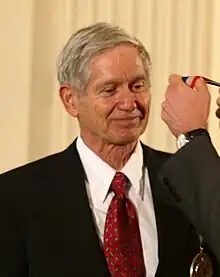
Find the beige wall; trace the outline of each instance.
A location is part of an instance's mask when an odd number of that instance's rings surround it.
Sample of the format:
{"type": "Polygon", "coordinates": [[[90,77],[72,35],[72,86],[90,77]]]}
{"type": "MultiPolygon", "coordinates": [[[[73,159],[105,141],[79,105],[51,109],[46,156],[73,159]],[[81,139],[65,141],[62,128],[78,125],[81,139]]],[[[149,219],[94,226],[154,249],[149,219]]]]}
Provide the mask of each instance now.
{"type": "MultiPolygon", "coordinates": [[[[58,53],[72,32],[88,24],[99,21],[108,21],[119,24],[126,29],[139,37],[144,43],[152,56],[153,64],[152,88],[153,100],[149,127],[142,139],[153,147],[168,151],[175,151],[175,141],[160,118],[160,107],[169,74],[175,72],[185,75],[204,75],[220,81],[220,57],[219,53],[220,45],[220,0],[214,0],[57,0],[0,0],[0,81],[1,86],[0,95],[0,173],[7,170],[46,155],[60,150],[66,147],[78,133],[78,125],[65,112],[59,100],[55,69],[55,62],[58,53]]],[[[216,97],[218,93],[218,89],[212,89],[213,100],[210,118],[210,131],[215,145],[220,151],[220,136],[218,122],[214,115],[216,97]]]]}

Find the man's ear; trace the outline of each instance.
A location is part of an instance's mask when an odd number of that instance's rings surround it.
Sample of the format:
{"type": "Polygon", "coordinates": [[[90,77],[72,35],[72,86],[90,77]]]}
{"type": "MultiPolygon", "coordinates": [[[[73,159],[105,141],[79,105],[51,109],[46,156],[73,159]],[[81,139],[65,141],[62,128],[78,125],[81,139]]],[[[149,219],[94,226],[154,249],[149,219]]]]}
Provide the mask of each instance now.
{"type": "Polygon", "coordinates": [[[60,91],[60,97],[63,104],[66,110],[71,116],[76,117],[78,116],[77,103],[78,98],[77,97],[77,93],[74,93],[74,92],[69,84],[63,84],[60,88],[59,93],[60,91]]]}

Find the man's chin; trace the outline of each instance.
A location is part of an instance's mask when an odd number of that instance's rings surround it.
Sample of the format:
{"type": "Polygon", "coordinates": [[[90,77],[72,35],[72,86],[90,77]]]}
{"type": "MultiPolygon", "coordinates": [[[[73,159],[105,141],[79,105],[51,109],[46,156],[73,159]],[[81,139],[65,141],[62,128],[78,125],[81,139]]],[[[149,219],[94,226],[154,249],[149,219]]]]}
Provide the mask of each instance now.
{"type": "Polygon", "coordinates": [[[108,132],[105,134],[105,138],[110,142],[113,144],[118,145],[125,145],[133,143],[137,141],[144,132],[146,128],[144,127],[146,126],[142,126],[138,128],[116,128],[113,130],[115,131],[111,130],[112,132],[108,132]]]}
{"type": "Polygon", "coordinates": [[[123,146],[124,145],[130,144],[136,142],[138,141],[136,140],[138,140],[140,136],[138,135],[122,135],[121,133],[121,135],[114,138],[113,141],[114,144],[123,146]]]}

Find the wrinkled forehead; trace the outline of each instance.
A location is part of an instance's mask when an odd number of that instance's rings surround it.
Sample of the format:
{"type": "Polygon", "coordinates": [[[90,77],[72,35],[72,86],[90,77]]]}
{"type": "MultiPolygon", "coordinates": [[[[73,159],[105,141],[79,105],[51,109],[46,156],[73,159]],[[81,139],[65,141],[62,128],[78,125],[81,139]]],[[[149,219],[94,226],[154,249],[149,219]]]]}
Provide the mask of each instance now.
{"type": "Polygon", "coordinates": [[[141,58],[139,54],[138,49],[130,45],[120,45],[109,49],[100,54],[93,57],[90,63],[90,68],[91,74],[90,79],[90,83],[96,82],[102,80],[114,78],[124,80],[130,81],[128,80],[135,78],[136,75],[140,76],[141,75],[146,75],[145,69],[141,58]]]}

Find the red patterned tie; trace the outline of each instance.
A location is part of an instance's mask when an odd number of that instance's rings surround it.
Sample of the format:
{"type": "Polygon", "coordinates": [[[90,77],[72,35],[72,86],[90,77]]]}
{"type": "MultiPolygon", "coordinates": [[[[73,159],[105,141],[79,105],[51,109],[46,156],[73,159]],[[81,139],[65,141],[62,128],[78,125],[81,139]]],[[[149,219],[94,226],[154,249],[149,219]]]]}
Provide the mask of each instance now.
{"type": "Polygon", "coordinates": [[[104,250],[111,276],[118,277],[118,276],[131,277],[142,277],[146,276],[140,233],[137,215],[133,203],[127,198],[126,194],[127,178],[123,173],[117,172],[111,184],[111,189],[115,194],[110,204],[106,218],[104,236],[104,250]]]}

